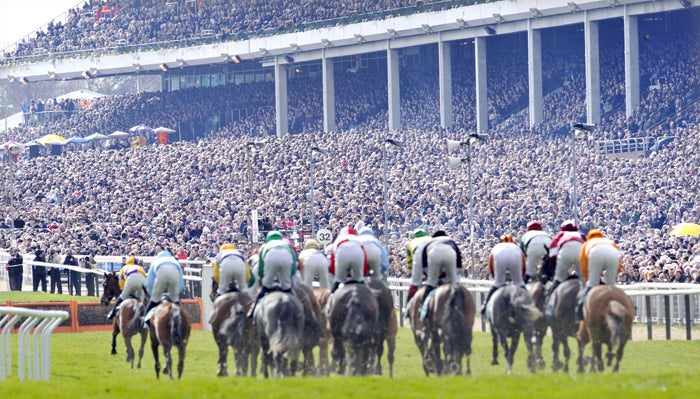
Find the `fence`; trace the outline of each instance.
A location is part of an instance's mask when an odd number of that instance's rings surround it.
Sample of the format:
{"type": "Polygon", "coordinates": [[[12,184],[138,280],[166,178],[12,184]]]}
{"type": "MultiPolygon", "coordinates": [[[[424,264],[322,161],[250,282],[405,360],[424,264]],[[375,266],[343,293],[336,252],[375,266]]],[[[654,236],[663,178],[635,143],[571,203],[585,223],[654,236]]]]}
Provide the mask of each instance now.
{"type": "MultiPolygon", "coordinates": [[[[635,323],[647,325],[647,340],[653,340],[653,326],[665,325],[665,340],[671,340],[671,326],[685,326],[685,340],[692,340],[692,327],[700,324],[700,285],[694,284],[666,283],[638,283],[640,284],[622,285],[618,286],[630,296],[635,307],[635,323]]],[[[493,283],[489,280],[480,280],[462,279],[461,283],[470,290],[476,299],[477,309],[482,306],[486,294],[493,283]]],[[[388,284],[394,296],[394,302],[402,311],[405,305],[406,292],[410,283],[410,279],[402,278],[388,278],[388,284]]],[[[482,318],[481,325],[481,330],[486,332],[486,323],[482,318]]],[[[403,313],[400,317],[400,326],[404,326],[403,313]]]]}
{"type": "Polygon", "coordinates": [[[6,376],[12,374],[12,343],[11,334],[18,324],[18,363],[17,368],[20,381],[25,381],[25,370],[29,379],[49,380],[50,374],[50,340],[52,331],[64,320],[70,316],[66,311],[47,311],[8,307],[0,307],[0,326],[1,332],[0,341],[0,377],[2,381],[6,381],[6,376]]]}

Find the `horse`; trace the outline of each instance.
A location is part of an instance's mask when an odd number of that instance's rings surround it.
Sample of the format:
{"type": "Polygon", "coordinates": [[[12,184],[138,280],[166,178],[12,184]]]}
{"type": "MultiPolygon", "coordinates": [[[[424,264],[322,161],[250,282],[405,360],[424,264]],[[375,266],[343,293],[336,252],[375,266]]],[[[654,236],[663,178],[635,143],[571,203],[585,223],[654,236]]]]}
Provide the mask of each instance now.
{"type": "Polygon", "coordinates": [[[320,317],[323,312],[316,298],[312,289],[306,285],[301,283],[294,285],[293,292],[302,304],[304,311],[304,326],[302,352],[304,356],[303,369],[303,375],[318,374],[320,371],[315,369],[313,348],[319,345],[320,341],[327,333],[326,326],[321,322],[320,317]]]}
{"type": "Polygon", "coordinates": [[[324,335],[319,339],[319,357],[318,370],[320,375],[328,376],[330,373],[330,367],[328,357],[328,350],[333,338],[330,333],[330,326],[325,310],[331,295],[329,288],[314,288],[313,293],[318,303],[321,310],[318,320],[324,331],[324,335]]]}
{"type": "Polygon", "coordinates": [[[367,375],[370,372],[379,335],[380,328],[379,323],[379,304],[369,288],[364,284],[347,284],[335,291],[329,302],[329,314],[331,331],[333,338],[333,349],[332,354],[333,362],[337,367],[338,374],[363,375],[367,375]]]}
{"type": "MultiPolygon", "coordinates": [[[[548,326],[547,318],[541,317],[534,322],[534,331],[536,340],[535,345],[536,362],[537,368],[541,370],[545,368],[546,365],[543,359],[542,352],[543,340],[546,335],[548,326]]],[[[537,308],[542,312],[544,312],[546,293],[545,285],[541,281],[537,280],[538,281],[532,281],[526,284],[526,287],[532,298],[537,308]]]]}
{"type": "Polygon", "coordinates": [[[429,376],[431,372],[433,373],[437,373],[434,362],[427,361],[426,354],[428,346],[430,342],[430,332],[429,334],[427,323],[420,319],[421,307],[422,309],[423,296],[425,292],[425,286],[421,286],[416,292],[408,305],[408,311],[410,324],[416,345],[423,361],[423,368],[426,376],[429,376]]]}
{"type": "Polygon", "coordinates": [[[380,336],[378,336],[377,345],[375,354],[376,358],[374,372],[378,375],[382,375],[382,369],[381,360],[384,349],[384,342],[386,339],[387,347],[387,360],[389,364],[389,376],[393,378],[393,370],[394,356],[396,344],[396,337],[398,333],[398,320],[391,291],[381,278],[377,277],[371,277],[366,279],[367,284],[377,300],[379,307],[379,312],[380,336]]]}
{"type": "Polygon", "coordinates": [[[430,336],[428,347],[424,356],[424,363],[433,364],[437,375],[445,373],[445,365],[448,372],[457,375],[462,374],[462,358],[466,356],[466,369],[465,374],[471,374],[470,363],[473,324],[476,307],[473,296],[466,288],[459,284],[444,284],[435,289],[435,294],[428,298],[428,312],[425,320],[430,336]],[[441,345],[444,356],[444,365],[441,359],[441,345]]]}
{"type": "Polygon", "coordinates": [[[304,323],[304,309],[302,304],[294,294],[278,291],[273,291],[265,296],[259,303],[254,316],[256,328],[263,352],[262,365],[262,373],[267,378],[271,377],[269,372],[271,368],[273,377],[293,376],[298,366],[298,358],[303,345],[304,323]]]}
{"type": "Polygon", "coordinates": [[[583,284],[582,280],[577,277],[568,279],[563,282],[553,291],[551,300],[554,302],[553,311],[552,316],[546,315],[547,322],[551,328],[553,340],[552,345],[552,370],[557,371],[562,369],[566,372],[569,372],[569,362],[571,353],[568,342],[568,337],[575,337],[578,330],[579,324],[575,319],[575,309],[583,284]],[[563,345],[564,364],[559,360],[559,345],[563,345]]]}
{"type": "Polygon", "coordinates": [[[507,363],[506,373],[511,374],[514,355],[522,332],[528,352],[528,358],[527,363],[530,371],[534,373],[536,369],[536,356],[533,350],[533,344],[536,340],[533,323],[542,316],[542,312],[536,307],[531,297],[527,291],[515,285],[508,284],[495,291],[487,306],[486,315],[491,327],[493,346],[493,353],[492,365],[498,365],[498,342],[502,345],[507,363]],[[509,337],[511,341],[509,346],[508,341],[509,337]]]}
{"type": "Polygon", "coordinates": [[[191,320],[189,315],[181,306],[171,302],[166,298],[156,308],[150,318],[150,331],[151,347],[155,361],[155,369],[157,380],[160,376],[159,346],[162,346],[165,359],[165,365],[162,370],[163,374],[168,374],[170,380],[173,380],[171,349],[175,346],[178,350],[178,379],[180,379],[183,371],[187,345],[191,329],[191,320]]]}
{"type": "Polygon", "coordinates": [[[592,288],[589,292],[583,304],[583,320],[580,325],[577,335],[579,341],[578,354],[578,372],[583,372],[584,367],[583,356],[583,351],[586,345],[590,340],[592,347],[593,357],[590,372],[601,372],[605,369],[602,357],[602,346],[604,342],[608,349],[606,356],[608,368],[612,365],[612,360],[616,359],[612,371],[617,373],[626,343],[631,337],[633,319],[635,311],[631,300],[621,289],[615,286],[600,285],[592,288]],[[616,353],[612,352],[617,348],[616,353]]]}
{"type": "Polygon", "coordinates": [[[210,321],[214,338],[219,350],[218,369],[217,376],[223,377],[228,375],[227,366],[227,358],[229,346],[234,352],[236,368],[235,376],[248,376],[248,364],[250,364],[250,373],[251,377],[256,377],[257,359],[259,352],[259,343],[256,338],[252,320],[246,317],[252,302],[251,296],[245,292],[235,291],[222,295],[215,300],[210,321]]]}

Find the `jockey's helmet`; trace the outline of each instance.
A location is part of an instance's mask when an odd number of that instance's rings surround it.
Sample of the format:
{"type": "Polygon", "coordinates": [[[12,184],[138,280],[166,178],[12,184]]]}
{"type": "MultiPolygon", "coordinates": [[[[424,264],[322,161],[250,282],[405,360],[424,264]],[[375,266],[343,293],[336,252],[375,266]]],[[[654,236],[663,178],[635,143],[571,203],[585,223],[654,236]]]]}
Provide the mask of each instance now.
{"type": "Polygon", "coordinates": [[[138,263],[138,262],[135,257],[132,256],[128,258],[126,262],[127,265],[137,265],[138,263]]]}
{"type": "Polygon", "coordinates": [[[355,229],[351,226],[346,226],[348,227],[344,227],[340,230],[340,234],[338,235],[357,235],[357,233],[355,229]]]}
{"type": "Polygon", "coordinates": [[[587,235],[587,239],[597,238],[601,238],[605,236],[604,235],[602,231],[598,229],[591,229],[588,233],[587,235]]]}
{"type": "Polygon", "coordinates": [[[578,231],[578,229],[575,224],[575,221],[568,219],[570,220],[565,220],[561,225],[561,231],[578,231]]]}
{"type": "Polygon", "coordinates": [[[282,236],[281,232],[272,230],[274,231],[272,231],[268,232],[266,236],[266,242],[269,242],[275,240],[282,240],[283,236],[282,236]]]}
{"type": "Polygon", "coordinates": [[[368,226],[364,226],[358,231],[358,235],[368,235],[375,236],[375,234],[372,228],[368,226]]]}
{"type": "Polygon", "coordinates": [[[527,224],[527,231],[538,230],[543,230],[541,222],[537,221],[532,221],[527,224]]]}
{"type": "Polygon", "coordinates": [[[162,251],[157,254],[157,257],[161,258],[164,257],[172,257],[173,255],[168,251],[162,251]]]}
{"type": "Polygon", "coordinates": [[[227,243],[222,244],[220,248],[220,251],[229,250],[234,250],[236,249],[234,245],[231,243],[225,242],[227,243]]]}
{"type": "Polygon", "coordinates": [[[319,249],[319,245],[317,241],[314,239],[308,239],[304,244],[304,249],[319,249]]]}
{"type": "Polygon", "coordinates": [[[440,237],[446,237],[447,235],[447,233],[443,230],[438,230],[434,232],[432,236],[433,238],[440,237]]]}
{"type": "Polygon", "coordinates": [[[426,231],[425,230],[421,228],[418,228],[414,230],[412,234],[413,236],[413,238],[423,237],[428,235],[426,231]]]}
{"type": "Polygon", "coordinates": [[[514,243],[514,241],[512,236],[510,233],[506,233],[502,235],[501,234],[500,241],[502,243],[514,243]]]}

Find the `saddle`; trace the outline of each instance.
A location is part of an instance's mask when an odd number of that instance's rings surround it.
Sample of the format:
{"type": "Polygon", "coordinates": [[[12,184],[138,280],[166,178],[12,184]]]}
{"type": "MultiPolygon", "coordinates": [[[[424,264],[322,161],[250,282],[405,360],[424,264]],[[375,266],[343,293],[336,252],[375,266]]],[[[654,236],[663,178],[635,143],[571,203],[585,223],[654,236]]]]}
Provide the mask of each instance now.
{"type": "Polygon", "coordinates": [[[420,316],[420,320],[423,321],[426,319],[428,312],[429,308],[428,303],[429,305],[429,300],[434,296],[437,291],[437,287],[436,289],[431,290],[427,297],[423,298],[423,302],[421,306],[420,316]]]}

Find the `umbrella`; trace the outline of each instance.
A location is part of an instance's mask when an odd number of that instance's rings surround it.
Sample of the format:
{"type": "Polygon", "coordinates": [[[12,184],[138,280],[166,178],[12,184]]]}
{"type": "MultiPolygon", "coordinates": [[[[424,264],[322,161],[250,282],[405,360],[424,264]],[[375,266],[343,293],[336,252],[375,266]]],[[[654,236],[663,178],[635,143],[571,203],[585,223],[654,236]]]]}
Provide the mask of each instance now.
{"type": "Polygon", "coordinates": [[[172,129],[164,127],[160,126],[162,127],[158,127],[152,130],[155,133],[174,133],[177,131],[172,129]]]}
{"type": "Polygon", "coordinates": [[[80,144],[89,142],[90,140],[86,138],[78,136],[74,136],[67,140],[66,144],[72,143],[76,144],[80,144]]]}
{"type": "Polygon", "coordinates": [[[2,145],[2,149],[7,150],[11,152],[17,153],[21,153],[24,149],[26,145],[22,143],[14,140],[10,140],[2,145]]]}
{"type": "Polygon", "coordinates": [[[28,147],[37,146],[45,147],[46,146],[42,143],[36,140],[32,140],[28,142],[24,144],[24,145],[28,147]]]}
{"type": "Polygon", "coordinates": [[[129,132],[139,134],[144,134],[153,132],[153,129],[148,126],[143,124],[139,124],[129,129],[129,132]]]}
{"type": "Polygon", "coordinates": [[[121,131],[116,131],[108,135],[109,138],[117,139],[121,139],[128,138],[129,136],[129,134],[125,132],[121,131]]]}
{"type": "Polygon", "coordinates": [[[93,134],[88,136],[85,138],[91,141],[96,141],[108,139],[109,137],[100,133],[95,133],[93,134]]]}
{"type": "Polygon", "coordinates": [[[67,140],[63,137],[59,135],[55,134],[48,134],[36,140],[37,141],[43,144],[63,145],[66,144],[67,140]]]}
{"type": "Polygon", "coordinates": [[[680,236],[678,237],[687,236],[691,236],[696,237],[700,236],[700,224],[690,223],[680,223],[673,228],[669,233],[669,235],[680,236]]]}

